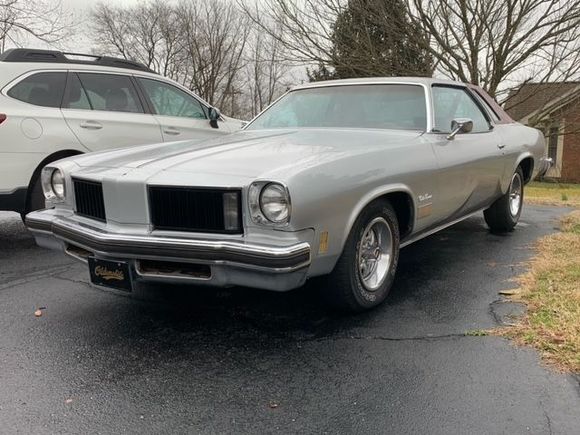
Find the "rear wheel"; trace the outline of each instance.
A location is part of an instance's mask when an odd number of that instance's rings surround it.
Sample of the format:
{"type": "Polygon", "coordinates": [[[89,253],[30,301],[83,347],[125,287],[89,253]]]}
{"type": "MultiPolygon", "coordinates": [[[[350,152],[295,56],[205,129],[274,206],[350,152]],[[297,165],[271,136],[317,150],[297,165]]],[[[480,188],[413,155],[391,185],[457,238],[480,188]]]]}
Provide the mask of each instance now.
{"type": "Polygon", "coordinates": [[[508,190],[504,195],[494,202],[491,207],[484,211],[484,216],[485,220],[492,232],[501,233],[512,231],[518,222],[521,214],[524,194],[523,190],[524,184],[524,179],[521,167],[519,167],[513,175],[508,190]]]}
{"type": "Polygon", "coordinates": [[[345,245],[342,253],[333,271],[327,278],[324,291],[326,298],[332,305],[343,311],[358,312],[377,306],[384,301],[390,290],[394,279],[399,257],[399,230],[396,214],[391,205],[386,201],[376,201],[365,208],[354,224],[345,245]]]}

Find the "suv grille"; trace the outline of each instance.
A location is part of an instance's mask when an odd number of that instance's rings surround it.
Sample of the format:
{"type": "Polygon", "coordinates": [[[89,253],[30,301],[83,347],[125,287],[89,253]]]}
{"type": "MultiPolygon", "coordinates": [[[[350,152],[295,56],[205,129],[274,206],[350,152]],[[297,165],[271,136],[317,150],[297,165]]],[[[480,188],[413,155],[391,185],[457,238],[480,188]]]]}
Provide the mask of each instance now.
{"type": "Polygon", "coordinates": [[[238,234],[242,232],[241,203],[241,192],[237,190],[213,189],[182,187],[149,186],[149,198],[152,223],[156,229],[238,234]]]}
{"type": "Polygon", "coordinates": [[[102,221],[106,220],[102,186],[102,183],[76,179],[73,179],[76,205],[76,213],[80,215],[102,221]]]}

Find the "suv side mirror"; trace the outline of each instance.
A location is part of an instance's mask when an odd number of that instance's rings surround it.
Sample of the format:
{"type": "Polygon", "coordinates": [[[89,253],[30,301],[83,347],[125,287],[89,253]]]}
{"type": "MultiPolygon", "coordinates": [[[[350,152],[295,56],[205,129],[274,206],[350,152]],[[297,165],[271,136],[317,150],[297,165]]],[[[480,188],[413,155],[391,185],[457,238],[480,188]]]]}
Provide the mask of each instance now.
{"type": "Polygon", "coordinates": [[[210,107],[208,111],[210,122],[211,127],[214,128],[218,128],[218,121],[221,115],[220,110],[214,107],[210,107]]]}
{"type": "Polygon", "coordinates": [[[460,133],[468,133],[472,131],[473,127],[473,120],[466,118],[459,118],[451,120],[451,133],[447,137],[448,140],[453,140],[456,135],[460,133]]]}

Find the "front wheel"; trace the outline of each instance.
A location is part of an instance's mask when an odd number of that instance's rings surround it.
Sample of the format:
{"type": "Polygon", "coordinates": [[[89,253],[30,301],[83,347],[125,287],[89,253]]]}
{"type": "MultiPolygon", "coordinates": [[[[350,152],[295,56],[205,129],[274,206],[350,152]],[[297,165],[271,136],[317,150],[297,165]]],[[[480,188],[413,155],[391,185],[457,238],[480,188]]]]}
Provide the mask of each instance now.
{"type": "Polygon", "coordinates": [[[343,311],[358,312],[366,310],[376,306],[383,302],[391,289],[397,267],[399,256],[399,229],[396,214],[391,205],[386,201],[375,201],[365,208],[356,221],[346,242],[342,253],[333,271],[327,278],[325,289],[326,299],[337,308],[343,311]]]}
{"type": "Polygon", "coordinates": [[[521,167],[519,167],[513,175],[508,190],[504,195],[494,202],[491,207],[484,211],[484,216],[485,220],[492,232],[499,233],[503,233],[512,231],[518,222],[521,214],[524,194],[524,179],[521,167]]]}

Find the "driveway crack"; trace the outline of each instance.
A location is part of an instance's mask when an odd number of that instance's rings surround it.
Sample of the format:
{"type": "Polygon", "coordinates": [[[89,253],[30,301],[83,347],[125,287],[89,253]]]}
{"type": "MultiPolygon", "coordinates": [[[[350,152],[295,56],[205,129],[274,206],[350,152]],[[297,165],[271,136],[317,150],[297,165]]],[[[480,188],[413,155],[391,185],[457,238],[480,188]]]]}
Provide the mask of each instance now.
{"type": "Polygon", "coordinates": [[[464,333],[449,333],[451,334],[417,336],[405,337],[393,337],[376,335],[372,336],[358,335],[341,336],[323,337],[312,337],[314,338],[299,340],[302,342],[306,342],[346,340],[365,340],[388,341],[396,342],[415,341],[431,341],[447,339],[452,339],[470,337],[464,333]]]}

